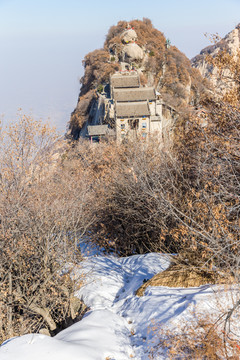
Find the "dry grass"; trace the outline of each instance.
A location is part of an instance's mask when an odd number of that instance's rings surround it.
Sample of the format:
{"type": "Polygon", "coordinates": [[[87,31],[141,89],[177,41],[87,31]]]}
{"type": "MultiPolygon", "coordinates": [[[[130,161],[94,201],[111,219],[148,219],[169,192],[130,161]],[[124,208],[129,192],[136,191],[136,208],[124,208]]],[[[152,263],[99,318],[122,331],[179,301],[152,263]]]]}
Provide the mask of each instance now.
{"type": "Polygon", "coordinates": [[[183,359],[194,360],[221,360],[225,359],[238,360],[240,357],[240,348],[237,342],[228,337],[224,337],[223,331],[218,327],[216,325],[214,320],[209,315],[196,318],[194,322],[187,322],[180,328],[175,331],[166,329],[161,323],[152,323],[152,326],[148,330],[155,335],[150,344],[149,345],[149,359],[157,359],[160,355],[164,355],[164,358],[171,360],[178,360],[183,359]]]}
{"type": "Polygon", "coordinates": [[[162,272],[157,274],[152,278],[145,283],[137,290],[136,295],[139,296],[143,296],[146,288],[149,286],[155,286],[178,287],[197,287],[206,284],[223,284],[227,283],[234,282],[234,278],[226,274],[227,275],[221,275],[214,271],[206,270],[199,269],[188,266],[178,265],[173,265],[168,269],[162,272]]]}

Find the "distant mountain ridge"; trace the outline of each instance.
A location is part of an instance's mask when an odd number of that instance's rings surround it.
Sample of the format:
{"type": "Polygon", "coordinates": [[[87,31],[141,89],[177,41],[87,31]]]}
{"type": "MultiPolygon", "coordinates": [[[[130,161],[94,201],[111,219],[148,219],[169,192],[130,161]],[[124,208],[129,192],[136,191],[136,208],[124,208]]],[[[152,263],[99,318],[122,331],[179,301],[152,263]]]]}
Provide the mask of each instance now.
{"type": "Polygon", "coordinates": [[[207,61],[206,57],[209,55],[213,57],[217,55],[220,50],[225,50],[234,57],[239,56],[240,46],[240,23],[236,27],[223,38],[218,41],[214,44],[207,47],[202,50],[199,55],[195,56],[191,61],[192,66],[200,71],[201,75],[212,83],[214,87],[218,92],[223,93],[230,89],[233,85],[229,80],[231,77],[230,71],[226,69],[223,71],[222,78],[220,78],[217,69],[211,64],[207,61]]]}

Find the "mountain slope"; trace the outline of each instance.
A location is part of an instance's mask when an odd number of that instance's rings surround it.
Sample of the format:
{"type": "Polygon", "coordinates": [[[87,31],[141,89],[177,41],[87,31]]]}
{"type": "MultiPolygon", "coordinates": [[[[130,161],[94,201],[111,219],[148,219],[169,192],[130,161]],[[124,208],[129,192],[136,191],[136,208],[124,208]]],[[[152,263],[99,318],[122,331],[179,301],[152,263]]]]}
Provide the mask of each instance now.
{"type": "Polygon", "coordinates": [[[234,60],[239,61],[240,41],[240,24],[238,24],[235,29],[230,32],[222,39],[218,40],[217,36],[214,44],[207,47],[202,50],[199,55],[195,56],[191,61],[193,67],[199,70],[202,76],[209,80],[213,85],[216,90],[220,93],[226,93],[226,91],[231,89],[234,85],[233,79],[234,75],[231,70],[227,61],[227,57],[228,55],[234,59],[234,60]],[[216,59],[220,52],[226,56],[225,63],[225,67],[221,69],[220,73],[217,68],[211,60],[211,59],[216,59]]]}
{"type": "Polygon", "coordinates": [[[86,55],[83,62],[85,72],[80,82],[81,88],[77,105],[71,116],[69,127],[69,134],[76,139],[79,137],[79,133],[84,124],[88,119],[90,113],[93,113],[98,98],[98,94],[109,81],[109,76],[119,70],[124,70],[133,68],[138,71],[141,81],[141,85],[155,86],[156,90],[161,93],[164,102],[178,110],[183,108],[189,104],[194,105],[198,103],[200,98],[208,83],[202,77],[197,69],[191,67],[190,60],[174,46],[170,45],[163,33],[153,27],[152,22],[148,19],[143,19],[143,21],[135,20],[129,22],[123,21],[119,21],[117,25],[110,28],[103,48],[94,51],[86,55]]]}

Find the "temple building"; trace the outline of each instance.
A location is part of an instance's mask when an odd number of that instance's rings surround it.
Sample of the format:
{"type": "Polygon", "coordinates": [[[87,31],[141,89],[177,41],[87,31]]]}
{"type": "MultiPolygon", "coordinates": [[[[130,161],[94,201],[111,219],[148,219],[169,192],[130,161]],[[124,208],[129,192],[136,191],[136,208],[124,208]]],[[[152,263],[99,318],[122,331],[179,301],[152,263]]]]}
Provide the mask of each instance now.
{"type": "Polygon", "coordinates": [[[98,94],[98,98],[91,109],[87,123],[83,128],[81,132],[81,136],[88,136],[91,141],[99,141],[105,138],[114,136],[117,142],[125,141],[128,139],[139,139],[146,140],[151,135],[155,135],[165,140],[171,136],[171,130],[174,125],[177,113],[173,108],[163,103],[162,99],[160,94],[156,92],[155,88],[141,85],[140,78],[141,70],[136,70],[134,63],[143,59],[144,55],[142,48],[136,44],[137,36],[135,30],[129,27],[123,33],[121,38],[123,45],[122,54],[117,57],[121,68],[121,70],[110,76],[109,83],[102,85],[104,90],[98,94]]]}
{"type": "Polygon", "coordinates": [[[137,71],[129,71],[121,73],[117,73],[111,76],[110,81],[110,90],[111,98],[108,105],[106,108],[108,111],[106,115],[107,122],[114,124],[117,142],[121,142],[123,139],[132,138],[137,138],[146,139],[150,133],[159,136],[164,136],[164,127],[169,125],[169,121],[173,120],[175,110],[163,104],[160,94],[157,94],[154,87],[140,86],[140,79],[137,71]]]}

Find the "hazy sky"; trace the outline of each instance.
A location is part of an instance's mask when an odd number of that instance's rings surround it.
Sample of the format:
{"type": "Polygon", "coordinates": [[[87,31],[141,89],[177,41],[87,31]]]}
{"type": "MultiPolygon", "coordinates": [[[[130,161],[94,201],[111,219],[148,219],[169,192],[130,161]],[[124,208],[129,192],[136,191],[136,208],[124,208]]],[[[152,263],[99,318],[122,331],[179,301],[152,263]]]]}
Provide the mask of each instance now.
{"type": "Polygon", "coordinates": [[[166,37],[170,38],[172,44],[176,46],[190,58],[196,55],[204,47],[209,45],[209,41],[204,37],[204,33],[217,33],[222,37],[234,28],[240,21],[240,0],[137,0],[123,0],[119,1],[102,0],[0,0],[0,115],[4,114],[5,124],[12,118],[16,118],[18,108],[22,108],[24,113],[31,114],[36,118],[50,119],[51,123],[56,125],[60,131],[64,132],[71,113],[76,105],[80,86],[79,79],[83,75],[82,61],[86,53],[102,46],[109,27],[121,20],[141,19],[146,16],[151,19],[155,27],[164,33],[166,37]]]}

